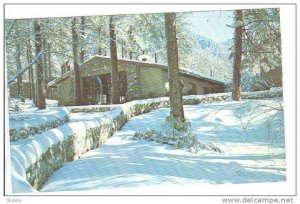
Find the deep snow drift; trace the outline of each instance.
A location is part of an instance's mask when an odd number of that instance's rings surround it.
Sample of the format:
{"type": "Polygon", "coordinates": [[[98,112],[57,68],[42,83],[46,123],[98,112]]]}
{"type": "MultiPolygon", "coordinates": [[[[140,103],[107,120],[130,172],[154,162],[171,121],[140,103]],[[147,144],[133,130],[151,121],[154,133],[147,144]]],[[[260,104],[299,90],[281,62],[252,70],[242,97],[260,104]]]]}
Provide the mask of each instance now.
{"type": "MultiPolygon", "coordinates": [[[[163,191],[172,188],[183,189],[188,186],[198,187],[204,184],[228,184],[282,182],[286,180],[284,136],[284,126],[282,106],[282,98],[266,100],[247,100],[240,102],[227,102],[207,104],[189,105],[184,107],[186,116],[191,122],[193,128],[201,142],[206,143],[212,142],[225,153],[220,153],[209,151],[201,151],[195,155],[184,150],[177,150],[169,146],[143,140],[131,140],[132,136],[138,131],[145,131],[149,129],[160,129],[162,124],[169,113],[169,108],[163,108],[149,113],[134,117],[128,122],[99,148],[85,153],[81,159],[67,163],[53,174],[41,190],[42,192],[75,191],[97,190],[98,194],[113,194],[121,190],[136,189],[147,195],[147,190],[155,188],[163,191]]],[[[70,118],[71,120],[84,119],[80,114],[70,118]]],[[[198,192],[201,193],[201,187],[198,192]]]]}

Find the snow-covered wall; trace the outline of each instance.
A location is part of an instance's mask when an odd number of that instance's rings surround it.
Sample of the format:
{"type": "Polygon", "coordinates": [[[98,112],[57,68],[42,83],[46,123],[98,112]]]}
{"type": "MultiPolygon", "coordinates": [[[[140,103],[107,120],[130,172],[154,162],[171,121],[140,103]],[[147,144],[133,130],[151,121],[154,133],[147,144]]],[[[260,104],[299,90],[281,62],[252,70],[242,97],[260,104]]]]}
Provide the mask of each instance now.
{"type": "Polygon", "coordinates": [[[36,110],[27,114],[20,118],[10,118],[9,125],[9,129],[10,141],[17,141],[17,140],[26,138],[33,135],[39,134],[53,128],[55,128],[63,124],[67,121],[68,121],[70,112],[67,108],[53,108],[55,109],[36,110]]]}
{"type": "MultiPolygon", "coordinates": [[[[84,121],[70,122],[58,127],[42,133],[32,138],[28,138],[11,143],[11,159],[12,181],[12,189],[13,193],[37,192],[41,187],[53,173],[53,172],[61,167],[63,163],[75,160],[81,157],[83,153],[100,146],[117,130],[119,130],[131,117],[138,115],[160,108],[169,106],[169,102],[168,97],[161,97],[152,99],[138,100],[119,105],[114,106],[112,110],[103,113],[98,117],[92,120],[84,121]]],[[[188,96],[184,96],[184,104],[212,103],[218,101],[223,101],[230,97],[231,93],[216,94],[188,96]]]]}

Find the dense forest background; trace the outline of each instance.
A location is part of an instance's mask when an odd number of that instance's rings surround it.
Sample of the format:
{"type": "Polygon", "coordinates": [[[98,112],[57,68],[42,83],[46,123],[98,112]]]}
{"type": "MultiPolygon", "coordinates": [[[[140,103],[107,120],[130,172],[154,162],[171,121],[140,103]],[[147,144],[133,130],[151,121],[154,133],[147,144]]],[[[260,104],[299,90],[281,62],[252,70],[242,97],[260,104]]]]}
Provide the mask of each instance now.
{"type": "MultiPolygon", "coordinates": [[[[28,65],[37,56],[35,45],[37,32],[34,28],[34,21],[38,21],[40,25],[41,45],[43,52],[42,60],[44,72],[43,73],[46,83],[63,74],[63,67],[67,66],[73,70],[73,40],[72,29],[74,25],[78,35],[79,58],[80,64],[94,55],[110,56],[109,16],[89,16],[85,17],[77,17],[75,22],[73,17],[65,18],[21,19],[5,20],[6,62],[7,78],[11,79],[20,70],[28,65]]],[[[225,25],[234,29],[238,23],[243,23],[242,79],[242,91],[261,90],[276,86],[273,82],[262,78],[263,72],[281,68],[281,53],[280,14],[279,9],[253,9],[251,10],[243,10],[243,17],[242,22],[237,22],[232,12],[232,25],[225,25]]],[[[177,13],[176,18],[177,35],[179,58],[179,67],[189,69],[200,73],[206,76],[220,79],[228,83],[229,87],[232,83],[234,44],[234,35],[231,40],[216,42],[206,37],[195,34],[189,20],[192,13],[177,13]]],[[[118,58],[137,60],[142,55],[147,55],[152,63],[167,64],[165,27],[163,14],[137,14],[135,15],[119,15],[114,17],[118,58]]],[[[18,78],[18,82],[29,81],[35,73],[30,69],[18,78]]]]}

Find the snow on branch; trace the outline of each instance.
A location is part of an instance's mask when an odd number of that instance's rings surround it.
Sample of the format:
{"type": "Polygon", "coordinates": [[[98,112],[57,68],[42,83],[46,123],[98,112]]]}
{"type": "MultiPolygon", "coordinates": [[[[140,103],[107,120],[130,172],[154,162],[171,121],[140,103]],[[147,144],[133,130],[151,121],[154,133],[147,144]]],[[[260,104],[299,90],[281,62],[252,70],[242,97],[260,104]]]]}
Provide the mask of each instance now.
{"type": "Polygon", "coordinates": [[[8,79],[8,84],[11,84],[13,82],[21,75],[27,70],[34,64],[36,63],[36,62],[39,58],[44,53],[43,49],[35,58],[33,61],[24,68],[18,71],[16,75],[9,80],[8,79]]]}

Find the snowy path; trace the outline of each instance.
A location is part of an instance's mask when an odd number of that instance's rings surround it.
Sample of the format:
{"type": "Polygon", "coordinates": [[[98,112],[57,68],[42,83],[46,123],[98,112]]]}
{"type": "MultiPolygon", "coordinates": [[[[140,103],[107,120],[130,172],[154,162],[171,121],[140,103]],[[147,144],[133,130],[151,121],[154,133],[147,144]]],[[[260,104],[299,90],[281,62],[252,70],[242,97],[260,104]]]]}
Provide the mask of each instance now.
{"type": "MultiPolygon", "coordinates": [[[[42,189],[42,192],[94,190],[100,192],[133,189],[158,188],[162,186],[171,187],[179,187],[188,185],[215,184],[232,183],[230,184],[276,182],[285,181],[285,155],[283,130],[277,130],[270,135],[271,130],[266,128],[266,124],[272,116],[278,122],[283,122],[283,111],[279,114],[268,110],[266,114],[259,114],[265,112],[267,106],[279,104],[272,100],[262,100],[258,102],[229,102],[210,104],[202,104],[190,106],[185,106],[185,115],[190,121],[199,138],[203,143],[212,142],[224,151],[224,153],[201,151],[196,155],[183,150],[175,150],[169,146],[143,140],[129,140],[136,131],[144,131],[148,128],[159,129],[169,111],[165,108],[132,118],[121,130],[117,132],[100,148],[87,152],[81,159],[68,163],[54,173],[42,189]],[[242,127],[241,122],[246,125],[247,118],[252,118],[246,132],[242,127]],[[262,102],[266,107],[256,105],[262,102]],[[238,117],[243,114],[243,120],[238,117]]],[[[75,114],[73,120],[76,120],[75,114]]]]}

